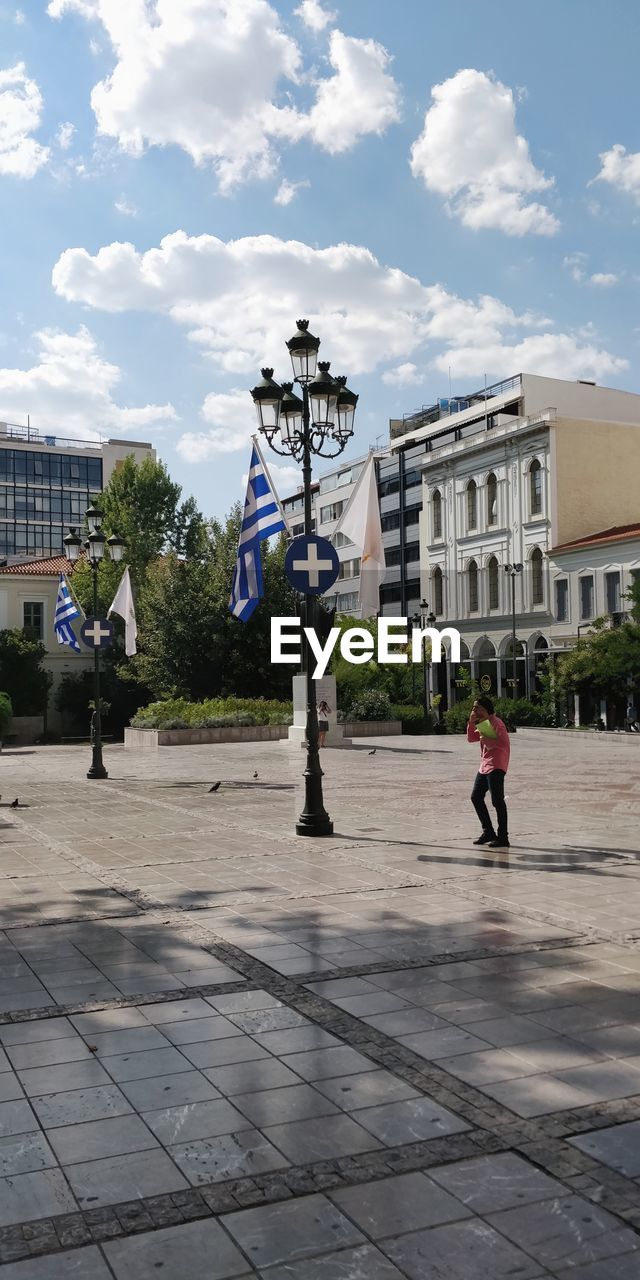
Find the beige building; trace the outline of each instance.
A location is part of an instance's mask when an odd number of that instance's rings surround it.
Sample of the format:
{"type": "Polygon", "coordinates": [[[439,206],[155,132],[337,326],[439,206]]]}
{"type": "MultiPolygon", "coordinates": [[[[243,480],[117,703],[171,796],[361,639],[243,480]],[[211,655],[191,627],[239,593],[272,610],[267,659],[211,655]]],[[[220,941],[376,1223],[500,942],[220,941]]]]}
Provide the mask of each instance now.
{"type": "MultiPolygon", "coordinates": [[[[80,642],[82,653],[77,653],[68,646],[59,644],[53,628],[60,572],[70,578],[71,567],[63,556],[0,567],[0,630],[25,628],[36,638],[41,640],[47,651],[43,664],[53,677],[46,720],[46,728],[58,733],[63,725],[56,707],[56,692],[64,675],[77,673],[93,667],[93,653],[80,642]]],[[[27,717],[34,723],[14,725],[19,740],[31,741],[43,731],[42,717],[27,717]]],[[[74,629],[78,636],[77,622],[74,629]]]]}

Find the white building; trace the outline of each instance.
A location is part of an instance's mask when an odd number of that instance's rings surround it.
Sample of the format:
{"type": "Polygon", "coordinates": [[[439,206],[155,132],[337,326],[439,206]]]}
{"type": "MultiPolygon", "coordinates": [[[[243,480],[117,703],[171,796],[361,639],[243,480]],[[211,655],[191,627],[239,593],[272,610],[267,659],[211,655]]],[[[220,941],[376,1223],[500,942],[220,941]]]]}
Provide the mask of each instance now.
{"type": "MultiPolygon", "coordinates": [[[[536,666],[552,647],[570,645],[575,637],[559,632],[555,625],[555,586],[549,568],[548,551],[613,523],[638,520],[638,477],[640,473],[640,395],[524,374],[499,385],[505,390],[451,414],[445,436],[441,419],[409,433],[409,439],[426,441],[420,526],[421,588],[440,624],[454,625],[462,632],[464,664],[496,694],[506,693],[511,672],[512,626],[511,578],[505,566],[520,563],[523,571],[515,576],[515,606],[518,646],[518,692],[523,696],[534,688],[536,666]]],[[[448,702],[459,696],[455,671],[442,665],[438,673],[438,689],[448,702]]]]}

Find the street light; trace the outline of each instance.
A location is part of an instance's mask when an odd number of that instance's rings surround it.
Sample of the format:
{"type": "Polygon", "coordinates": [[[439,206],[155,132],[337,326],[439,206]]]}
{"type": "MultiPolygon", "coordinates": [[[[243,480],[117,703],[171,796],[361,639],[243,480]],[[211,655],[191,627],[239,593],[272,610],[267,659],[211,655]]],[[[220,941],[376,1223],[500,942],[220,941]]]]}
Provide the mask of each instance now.
{"type": "Polygon", "coordinates": [[[517,696],[516,639],[516,616],[515,587],[516,577],[523,572],[523,563],[514,563],[505,565],[505,572],[510,575],[511,579],[512,628],[512,696],[515,700],[517,696]]]}
{"type": "MultiPolygon", "coordinates": [[[[93,594],[93,616],[98,617],[98,571],[100,563],[107,557],[115,562],[121,562],[125,549],[125,542],[115,534],[107,538],[102,532],[103,513],[94,503],[84,513],[89,533],[84,545],[75,528],[71,528],[63,540],[66,558],[72,563],[77,562],[84,547],[92,572],[93,594]]],[[[96,646],[94,650],[94,703],[92,755],[92,763],[87,773],[88,778],[106,779],[108,774],[103,762],[102,753],[100,675],[100,649],[96,646]]]]}
{"type": "MultiPolygon", "coordinates": [[[[320,339],[309,332],[308,320],[298,320],[295,335],[286,344],[292,361],[293,381],[279,385],[273,379],[273,368],[262,369],[262,380],[251,392],[257,412],[259,429],[275,453],[292,458],[302,465],[304,497],[304,535],[312,535],[311,490],[311,454],[332,459],[342,453],[353,433],[353,422],[358,396],[347,388],[345,377],[334,378],[330,373],[330,363],[317,361],[320,339]],[[293,392],[293,382],[301,386],[302,398],[293,392]]],[[[305,772],[305,804],[295,828],[298,835],[325,836],[333,835],[333,825],[324,807],[322,788],[322,772],[319,761],[317,712],[310,647],[303,629],[302,636],[302,669],[306,679],[306,730],[307,758],[305,772]]],[[[302,627],[313,628],[315,612],[315,596],[308,594],[301,599],[302,627]]]]}
{"type": "MultiPolygon", "coordinates": [[[[429,686],[426,653],[426,639],[423,634],[422,641],[422,662],[423,684],[423,709],[425,720],[427,719],[429,712],[429,686]]],[[[427,601],[423,599],[420,604],[420,613],[415,615],[413,620],[415,625],[420,625],[422,632],[427,627],[433,627],[436,621],[436,616],[433,612],[429,612],[429,606],[427,601]]]]}

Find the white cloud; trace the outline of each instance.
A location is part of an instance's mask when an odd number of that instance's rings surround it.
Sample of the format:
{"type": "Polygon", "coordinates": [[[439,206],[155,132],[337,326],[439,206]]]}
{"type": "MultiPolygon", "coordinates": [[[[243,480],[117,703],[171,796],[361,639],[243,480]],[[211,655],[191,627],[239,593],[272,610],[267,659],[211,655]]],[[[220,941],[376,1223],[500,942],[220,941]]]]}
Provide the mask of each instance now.
{"type": "Polygon", "coordinates": [[[296,196],[299,190],[310,187],[310,181],[306,179],[295,182],[284,179],[281,183],[274,198],[274,203],[281,206],[288,206],[296,196]]]}
{"type": "Polygon", "coordinates": [[[56,142],[60,149],[64,150],[68,150],[71,146],[76,129],[75,125],[69,122],[64,122],[59,125],[56,137],[56,142]]]}
{"type": "MultiPolygon", "coordinates": [[[[287,378],[289,359],[284,345],[298,316],[308,315],[310,326],[322,339],[321,355],[331,360],[334,374],[346,373],[352,386],[358,374],[384,370],[394,380],[400,367],[455,369],[456,377],[506,376],[517,371],[545,372],[552,367],[562,377],[594,376],[617,371],[626,366],[608,351],[599,349],[592,334],[553,334],[550,319],[516,311],[491,294],[472,299],[459,297],[438,284],[426,284],[398,269],[381,264],[368,249],[344,243],[323,249],[270,236],[247,237],[227,243],[211,235],[192,237],[181,231],[165,237],[157,247],[140,254],[132,244],[112,243],[93,256],[81,248],[65,250],[53,271],[55,292],[69,301],[116,313],[131,310],[169,314],[220,371],[242,376],[242,385],[250,388],[263,364],[273,365],[279,378],[287,378]],[[313,312],[306,312],[310,298],[315,302],[313,312]]],[[[251,401],[236,381],[236,390],[208,399],[206,413],[213,431],[196,434],[188,447],[210,449],[209,439],[216,440],[216,450],[243,446],[255,427],[251,401]]]]}
{"type": "Polygon", "coordinates": [[[563,266],[570,271],[571,276],[576,283],[581,283],[585,280],[586,272],[585,267],[588,259],[588,255],[582,252],[576,252],[566,256],[563,260],[563,266]]]}
{"type": "Polygon", "coordinates": [[[49,150],[34,139],[31,135],[40,125],[43,106],[43,100],[37,84],[27,76],[25,64],[21,62],[0,72],[0,175],[9,175],[27,179],[32,177],[49,160],[49,150]]]}
{"type": "Polygon", "coordinates": [[[628,153],[623,145],[617,143],[609,151],[601,153],[599,157],[602,166],[600,171],[592,181],[602,181],[625,193],[629,194],[640,204],[640,152],[628,153]]]}
{"type": "Polygon", "coordinates": [[[22,26],[26,24],[26,16],[24,12],[20,9],[16,9],[14,16],[14,23],[18,26],[22,26]]]}
{"type": "Polygon", "coordinates": [[[116,139],[122,149],[137,156],[148,146],[180,146],[198,165],[213,164],[222,190],[228,192],[241,181],[272,176],[278,164],[277,140],[298,141],[306,136],[331,153],[349,149],[366,133],[380,134],[398,115],[398,90],[386,69],[390,55],[373,40],[352,39],[335,30],[331,35],[329,59],[334,73],[316,83],[315,103],[307,113],[294,106],[290,96],[302,77],[302,54],[295,40],[283,30],[278,12],[265,0],[157,0],[51,0],[47,12],[56,19],[71,10],[102,23],[117,58],[113,73],[94,86],[91,98],[99,133],[116,139]],[[288,105],[279,105],[285,90],[289,99],[288,105]]]}
{"type": "Polygon", "coordinates": [[[301,0],[300,6],[294,10],[295,15],[300,17],[304,24],[312,30],[316,32],[321,32],[330,24],[335,20],[337,16],[336,12],[323,9],[320,0],[301,0]]]}
{"type": "Polygon", "coordinates": [[[414,176],[423,180],[426,187],[446,198],[448,211],[470,229],[495,228],[513,236],[529,234],[552,235],[559,229],[559,222],[545,206],[527,199],[530,193],[549,189],[554,183],[533,165],[526,139],[517,133],[513,93],[510,88],[480,70],[464,69],[432,89],[433,105],[427,110],[423,131],[411,149],[411,168],[414,176]]]}
{"type": "Polygon", "coordinates": [[[604,288],[612,287],[618,283],[619,283],[619,277],[616,273],[598,272],[600,273],[595,273],[590,276],[590,283],[593,285],[604,288]]]}
{"type": "Polygon", "coordinates": [[[395,367],[382,373],[382,381],[389,385],[393,386],[402,387],[412,385],[420,385],[424,380],[424,375],[420,373],[417,366],[412,362],[405,362],[395,367]]]}
{"type": "Polygon", "coordinates": [[[0,405],[3,418],[21,420],[28,414],[36,427],[70,437],[93,438],[99,433],[151,427],[176,418],[175,410],[170,404],[162,406],[149,404],[139,407],[120,406],[112,397],[121,376],[119,368],[104,359],[92,334],[83,326],[74,335],[50,329],[36,333],[37,361],[28,369],[0,368],[0,405]]]}
{"type": "Polygon", "coordinates": [[[113,204],[117,212],[124,216],[131,217],[137,217],[140,211],[123,195],[113,204]]]}

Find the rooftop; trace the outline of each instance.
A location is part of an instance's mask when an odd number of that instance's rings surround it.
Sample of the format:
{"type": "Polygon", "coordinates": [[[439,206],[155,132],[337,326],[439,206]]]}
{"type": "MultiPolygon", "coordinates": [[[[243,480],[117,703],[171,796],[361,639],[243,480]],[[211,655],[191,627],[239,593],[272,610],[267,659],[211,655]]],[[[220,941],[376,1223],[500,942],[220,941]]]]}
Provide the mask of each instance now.
{"type": "Polygon", "coordinates": [[[0,575],[37,576],[57,576],[62,573],[70,574],[73,569],[73,564],[67,560],[65,556],[56,556],[36,560],[24,561],[11,564],[0,565],[0,575]]]}
{"type": "Polygon", "coordinates": [[[550,555],[560,551],[570,550],[592,545],[611,543],[635,539],[640,539],[640,523],[636,523],[612,527],[608,529],[583,536],[577,539],[559,545],[551,549],[548,554],[550,555]]]}

